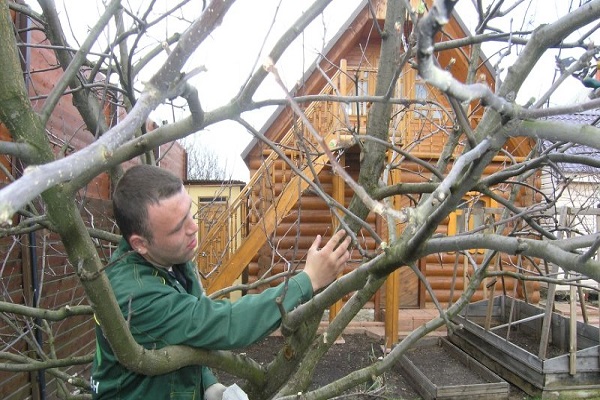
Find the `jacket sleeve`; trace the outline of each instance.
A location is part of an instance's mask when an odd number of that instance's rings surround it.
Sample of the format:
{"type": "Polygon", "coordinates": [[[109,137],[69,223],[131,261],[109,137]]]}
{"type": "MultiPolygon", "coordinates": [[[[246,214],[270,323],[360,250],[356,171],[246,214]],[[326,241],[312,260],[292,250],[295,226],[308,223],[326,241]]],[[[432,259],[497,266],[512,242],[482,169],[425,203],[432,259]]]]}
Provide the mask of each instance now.
{"type": "Polygon", "coordinates": [[[206,391],[207,388],[218,382],[217,378],[215,376],[210,368],[203,366],[201,371],[202,377],[203,390],[206,391]]]}
{"type": "Polygon", "coordinates": [[[270,288],[259,294],[247,295],[234,302],[227,300],[213,300],[203,295],[197,297],[180,291],[165,283],[165,279],[154,274],[142,274],[131,280],[112,280],[114,290],[126,292],[117,294],[117,299],[125,299],[121,305],[121,309],[130,326],[131,332],[139,343],[148,348],[160,348],[168,345],[181,344],[213,350],[224,350],[245,347],[261,339],[277,328],[281,321],[280,311],[277,305],[277,298],[283,297],[283,308],[288,312],[312,297],[312,287],[309,276],[302,272],[276,287],[270,288]]]}

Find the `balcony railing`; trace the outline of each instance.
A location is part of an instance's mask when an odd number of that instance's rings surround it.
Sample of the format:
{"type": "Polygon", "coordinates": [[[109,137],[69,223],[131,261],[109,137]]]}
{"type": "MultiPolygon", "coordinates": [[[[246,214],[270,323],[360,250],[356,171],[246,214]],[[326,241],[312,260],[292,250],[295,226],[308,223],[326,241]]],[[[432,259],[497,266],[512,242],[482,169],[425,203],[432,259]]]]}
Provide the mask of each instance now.
{"type": "MultiPolygon", "coordinates": [[[[318,174],[328,161],[314,136],[309,132],[309,128],[297,118],[277,146],[278,152],[271,149],[267,150],[263,161],[248,183],[231,203],[226,211],[218,216],[208,232],[200,240],[197,262],[208,292],[213,292],[231,284],[244,269],[275,227],[294,205],[308,185],[304,180],[300,179],[290,166],[290,163],[309,177],[314,178],[312,174],[318,174]],[[285,155],[287,160],[283,159],[280,154],[285,155]]],[[[348,133],[345,111],[340,103],[331,101],[312,102],[303,112],[311,126],[324,137],[326,143],[333,142],[335,138],[341,134],[348,133]]],[[[332,95],[336,93],[332,85],[327,85],[319,95],[332,95]]],[[[331,81],[339,87],[342,73],[337,73],[331,81]]]]}

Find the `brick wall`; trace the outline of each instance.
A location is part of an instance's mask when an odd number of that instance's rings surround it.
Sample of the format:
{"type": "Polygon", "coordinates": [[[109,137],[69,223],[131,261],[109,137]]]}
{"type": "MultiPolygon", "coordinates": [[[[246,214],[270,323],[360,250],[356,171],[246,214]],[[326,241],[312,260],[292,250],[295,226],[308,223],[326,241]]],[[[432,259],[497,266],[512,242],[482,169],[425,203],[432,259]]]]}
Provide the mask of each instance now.
{"type": "MultiPolygon", "coordinates": [[[[33,306],[35,297],[39,296],[39,307],[57,309],[66,305],[80,305],[87,304],[86,296],[73,267],[68,261],[63,244],[57,235],[45,229],[41,229],[29,234],[0,236],[0,301],[15,304],[33,306]]],[[[44,354],[56,354],[57,358],[93,354],[95,348],[94,323],[91,316],[80,316],[36,326],[36,321],[31,318],[25,318],[4,311],[0,316],[0,350],[16,356],[38,357],[40,353],[35,351],[36,346],[41,346],[44,354]]],[[[66,156],[83,148],[95,140],[95,135],[88,131],[72,102],[71,95],[63,95],[46,126],[49,141],[57,157],[66,156]]],[[[63,398],[59,391],[63,390],[52,373],[19,372],[0,367],[0,399],[16,400],[41,398],[38,384],[41,377],[46,399],[63,398]]],[[[111,184],[107,174],[101,174],[89,182],[79,193],[81,214],[88,226],[115,232],[110,200],[111,184]]],[[[56,67],[56,58],[51,50],[31,47],[30,58],[23,65],[27,69],[28,87],[34,109],[42,109],[45,99],[61,76],[63,70],[56,67]]],[[[185,150],[175,142],[162,145],[158,152],[162,158],[159,165],[186,179],[185,150]]],[[[16,178],[24,167],[17,159],[0,154],[0,164],[16,178]]],[[[60,370],[69,374],[76,374],[88,380],[91,364],[84,364],[60,370]]],[[[102,259],[109,259],[112,248],[106,243],[98,242],[98,251],[102,259]]],[[[32,30],[29,39],[31,43],[45,43],[45,38],[41,31],[32,30]]],[[[0,123],[0,140],[11,141],[10,133],[0,123]]],[[[0,171],[0,189],[11,182],[10,178],[0,171]]],[[[13,225],[19,224],[21,218],[15,215],[13,225]]],[[[43,206],[38,203],[37,210],[43,215],[43,206]]],[[[75,388],[67,385],[66,390],[72,392],[75,388]]],[[[124,165],[140,162],[136,159],[124,165]]]]}

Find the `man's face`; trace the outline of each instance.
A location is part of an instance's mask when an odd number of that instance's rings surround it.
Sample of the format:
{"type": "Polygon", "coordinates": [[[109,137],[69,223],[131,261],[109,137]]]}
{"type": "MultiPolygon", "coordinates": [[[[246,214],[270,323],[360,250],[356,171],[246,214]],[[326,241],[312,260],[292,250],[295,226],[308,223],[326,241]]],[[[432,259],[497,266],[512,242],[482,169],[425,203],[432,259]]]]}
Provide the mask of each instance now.
{"type": "Polygon", "coordinates": [[[182,187],[181,191],[172,197],[161,200],[158,204],[148,206],[148,226],[153,235],[151,240],[144,239],[141,248],[136,249],[146,259],[156,265],[166,267],[187,262],[193,258],[195,249],[197,245],[197,235],[198,227],[191,212],[192,202],[190,197],[182,187]]]}

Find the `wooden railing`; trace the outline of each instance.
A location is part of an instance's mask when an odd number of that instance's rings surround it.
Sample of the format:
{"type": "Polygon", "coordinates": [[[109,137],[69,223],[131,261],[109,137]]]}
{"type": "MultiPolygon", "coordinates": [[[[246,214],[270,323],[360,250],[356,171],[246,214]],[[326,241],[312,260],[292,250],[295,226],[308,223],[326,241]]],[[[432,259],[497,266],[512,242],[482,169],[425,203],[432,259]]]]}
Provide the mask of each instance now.
{"type": "MultiPolygon", "coordinates": [[[[232,284],[264,244],[277,225],[296,203],[309,184],[306,180],[312,180],[329,161],[308,128],[297,118],[290,129],[278,144],[279,151],[289,159],[284,161],[275,151],[270,150],[264,161],[248,183],[231,203],[226,211],[216,218],[209,231],[200,240],[197,263],[204,280],[204,286],[209,294],[232,284]],[[293,172],[287,162],[291,162],[302,172],[306,179],[293,172]]],[[[330,101],[310,103],[304,112],[314,129],[323,135],[326,144],[333,143],[337,144],[336,137],[346,132],[344,113],[339,103],[330,101]]],[[[334,94],[334,89],[330,84],[319,94],[326,95],[334,94]]],[[[339,86],[342,74],[337,73],[331,81],[339,86]]]]}
{"type": "MultiPolygon", "coordinates": [[[[204,237],[200,237],[198,267],[204,278],[207,291],[212,292],[232,284],[250,262],[282,219],[286,216],[308,186],[307,182],[294,173],[287,163],[292,163],[309,179],[314,179],[328,161],[323,155],[323,150],[304,124],[297,117],[287,133],[277,144],[280,154],[285,154],[287,161],[282,159],[277,152],[269,148],[265,150],[263,162],[246,186],[225,212],[219,216],[204,237]]],[[[327,144],[332,143],[337,148],[352,144],[349,128],[358,134],[364,134],[370,103],[347,104],[331,101],[312,102],[303,112],[313,128],[324,137],[327,144]]],[[[408,150],[423,151],[428,149],[434,154],[438,154],[441,148],[440,133],[434,143],[433,138],[421,137],[424,118],[411,118],[416,111],[395,104],[390,131],[390,136],[395,144],[400,144],[408,150]]],[[[319,95],[373,95],[376,81],[376,69],[351,69],[341,60],[340,71],[331,78],[331,82],[321,91],[319,95]]],[[[414,95],[405,93],[400,83],[397,89],[399,96],[414,95]]],[[[439,121],[432,131],[443,129],[446,124],[439,121]]],[[[409,72],[406,79],[413,77],[409,72]]]]}

